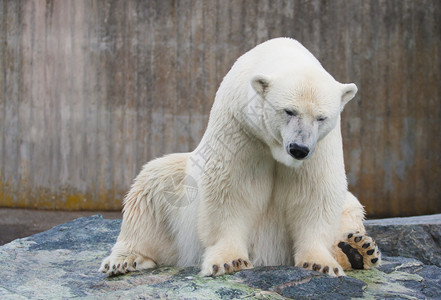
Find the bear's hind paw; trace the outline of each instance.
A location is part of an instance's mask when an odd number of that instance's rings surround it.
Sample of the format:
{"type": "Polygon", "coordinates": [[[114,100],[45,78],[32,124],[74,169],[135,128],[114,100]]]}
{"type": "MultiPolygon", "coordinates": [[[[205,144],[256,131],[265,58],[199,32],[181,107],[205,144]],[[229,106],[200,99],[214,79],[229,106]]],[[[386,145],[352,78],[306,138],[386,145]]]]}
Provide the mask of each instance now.
{"type": "Polygon", "coordinates": [[[344,255],[337,255],[341,257],[347,261],[342,263],[340,261],[338,262],[344,266],[348,266],[344,269],[369,269],[372,267],[379,266],[381,262],[381,253],[378,248],[375,242],[372,238],[365,234],[361,234],[358,232],[352,232],[345,235],[346,239],[339,242],[337,246],[344,255]]]}

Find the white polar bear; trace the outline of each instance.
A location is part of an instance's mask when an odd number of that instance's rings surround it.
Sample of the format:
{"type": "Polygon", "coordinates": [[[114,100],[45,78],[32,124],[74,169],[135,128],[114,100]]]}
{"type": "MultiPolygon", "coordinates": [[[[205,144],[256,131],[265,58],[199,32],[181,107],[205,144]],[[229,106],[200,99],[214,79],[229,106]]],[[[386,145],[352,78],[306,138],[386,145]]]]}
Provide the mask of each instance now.
{"type": "Polygon", "coordinates": [[[335,276],[344,275],[344,270],[355,268],[369,268],[380,263],[380,252],[371,238],[366,235],[362,222],[365,213],[357,199],[347,191],[340,125],[340,113],[357,92],[356,84],[340,84],[324,69],[316,58],[297,41],[289,38],[277,38],[260,44],[239,58],[225,77],[216,95],[206,131],[199,146],[191,153],[172,154],[149,162],[139,174],[124,201],[123,220],[120,234],[110,256],[103,260],[100,270],[110,275],[122,274],[131,271],[151,268],[161,265],[187,266],[201,264],[201,275],[219,275],[249,268],[255,265],[294,265],[335,276]]]}

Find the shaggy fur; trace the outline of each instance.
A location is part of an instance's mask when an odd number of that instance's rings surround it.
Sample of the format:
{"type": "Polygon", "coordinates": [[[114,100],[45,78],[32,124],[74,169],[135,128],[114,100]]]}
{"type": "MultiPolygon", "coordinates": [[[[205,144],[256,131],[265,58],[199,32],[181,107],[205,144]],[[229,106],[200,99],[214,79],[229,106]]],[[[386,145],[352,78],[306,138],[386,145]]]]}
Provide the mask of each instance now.
{"type": "Polygon", "coordinates": [[[103,261],[100,271],[110,274],[122,274],[129,271],[152,268],[159,265],[176,265],[180,266],[201,265],[201,275],[219,275],[262,265],[295,265],[336,276],[344,274],[344,270],[356,267],[369,268],[380,263],[379,253],[374,242],[366,235],[362,222],[364,215],[363,207],[347,189],[340,125],[340,113],[357,92],[356,84],[341,84],[332,78],[309,51],[294,39],[278,38],[261,44],[240,57],[225,77],[217,93],[206,131],[199,146],[191,153],[172,154],[149,162],[138,175],[124,202],[124,211],[121,232],[110,256],[103,261]]]}

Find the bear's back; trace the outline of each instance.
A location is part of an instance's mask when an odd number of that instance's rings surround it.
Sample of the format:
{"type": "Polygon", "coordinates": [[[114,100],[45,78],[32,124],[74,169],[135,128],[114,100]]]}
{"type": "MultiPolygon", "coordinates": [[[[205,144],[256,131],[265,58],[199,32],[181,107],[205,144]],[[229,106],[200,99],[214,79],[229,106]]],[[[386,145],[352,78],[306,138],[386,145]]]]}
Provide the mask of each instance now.
{"type": "Polygon", "coordinates": [[[266,72],[283,68],[296,67],[300,65],[307,66],[313,66],[322,67],[320,63],[309,50],[304,47],[301,43],[294,39],[283,37],[269,40],[255,47],[240,57],[237,61],[238,68],[248,68],[254,66],[254,73],[259,72],[266,72]]]}

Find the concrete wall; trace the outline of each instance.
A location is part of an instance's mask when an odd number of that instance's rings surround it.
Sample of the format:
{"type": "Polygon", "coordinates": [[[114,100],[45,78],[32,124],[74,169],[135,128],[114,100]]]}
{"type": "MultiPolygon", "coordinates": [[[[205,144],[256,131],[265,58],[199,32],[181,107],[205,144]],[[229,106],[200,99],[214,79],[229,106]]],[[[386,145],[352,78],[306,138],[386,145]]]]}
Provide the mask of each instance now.
{"type": "Polygon", "coordinates": [[[342,118],[346,165],[351,190],[359,197],[371,215],[384,216],[407,215],[441,212],[441,94],[441,1],[375,0],[294,1],[88,1],[84,0],[32,1],[4,1],[0,3],[0,206],[67,209],[117,209],[132,180],[146,161],[167,153],[192,150],[198,143],[204,131],[214,96],[220,82],[237,57],[255,45],[272,37],[285,36],[295,37],[314,53],[337,80],[357,83],[360,93],[346,108],[342,118]]]}

